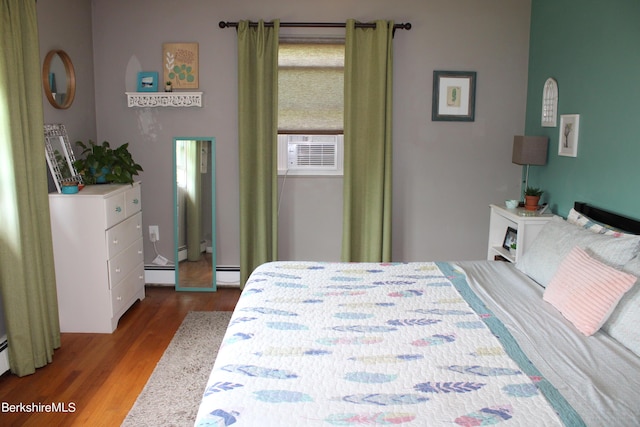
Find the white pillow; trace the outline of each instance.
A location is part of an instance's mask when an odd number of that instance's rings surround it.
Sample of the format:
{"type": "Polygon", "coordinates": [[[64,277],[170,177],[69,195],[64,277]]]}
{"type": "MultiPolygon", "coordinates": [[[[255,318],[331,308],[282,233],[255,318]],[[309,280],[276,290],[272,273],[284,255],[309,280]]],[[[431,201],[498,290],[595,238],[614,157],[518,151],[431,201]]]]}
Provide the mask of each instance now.
{"type": "MultiPolygon", "coordinates": [[[[602,330],[640,357],[640,284],[637,280],[635,285],[629,290],[621,300],[607,322],[603,325],[602,330]]],[[[640,256],[637,256],[624,266],[623,270],[640,278],[640,256]]]]}
{"type": "Polygon", "coordinates": [[[640,236],[629,235],[625,234],[619,235],[611,235],[597,234],[570,223],[555,215],[543,228],[522,257],[516,264],[517,268],[544,287],[548,284],[562,261],[566,257],[573,247],[577,246],[588,251],[597,260],[613,267],[619,269],[637,255],[640,243],[640,236]]]}

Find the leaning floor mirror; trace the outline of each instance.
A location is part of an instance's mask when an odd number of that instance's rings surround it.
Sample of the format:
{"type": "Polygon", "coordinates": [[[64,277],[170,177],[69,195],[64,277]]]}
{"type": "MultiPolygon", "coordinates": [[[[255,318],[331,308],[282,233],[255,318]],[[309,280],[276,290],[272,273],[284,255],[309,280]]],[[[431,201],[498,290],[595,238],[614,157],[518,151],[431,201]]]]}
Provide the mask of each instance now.
{"type": "Polygon", "coordinates": [[[215,198],[215,137],[176,137],[173,144],[174,194],[175,277],[175,289],[179,291],[216,291],[216,267],[215,198]]]}

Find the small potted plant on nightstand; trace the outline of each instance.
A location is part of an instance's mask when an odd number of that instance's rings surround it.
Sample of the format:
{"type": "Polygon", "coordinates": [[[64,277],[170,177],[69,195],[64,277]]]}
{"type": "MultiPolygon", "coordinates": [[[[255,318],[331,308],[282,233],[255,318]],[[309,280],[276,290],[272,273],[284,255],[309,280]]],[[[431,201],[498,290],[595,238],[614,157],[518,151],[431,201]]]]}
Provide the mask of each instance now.
{"type": "Polygon", "coordinates": [[[525,190],[525,209],[528,210],[533,211],[537,210],[540,198],[543,193],[541,189],[534,187],[527,187],[525,190]]]}

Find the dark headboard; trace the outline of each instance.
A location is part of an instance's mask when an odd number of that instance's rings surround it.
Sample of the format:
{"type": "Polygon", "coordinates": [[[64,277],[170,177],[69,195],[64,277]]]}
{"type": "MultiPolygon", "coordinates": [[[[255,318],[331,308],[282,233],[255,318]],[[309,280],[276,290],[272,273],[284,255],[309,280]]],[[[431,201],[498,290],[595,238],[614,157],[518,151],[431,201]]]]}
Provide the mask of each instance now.
{"type": "Polygon", "coordinates": [[[620,230],[635,234],[640,234],[640,221],[627,217],[602,209],[593,206],[583,202],[574,202],[574,209],[579,212],[598,222],[614,227],[620,230]]]}

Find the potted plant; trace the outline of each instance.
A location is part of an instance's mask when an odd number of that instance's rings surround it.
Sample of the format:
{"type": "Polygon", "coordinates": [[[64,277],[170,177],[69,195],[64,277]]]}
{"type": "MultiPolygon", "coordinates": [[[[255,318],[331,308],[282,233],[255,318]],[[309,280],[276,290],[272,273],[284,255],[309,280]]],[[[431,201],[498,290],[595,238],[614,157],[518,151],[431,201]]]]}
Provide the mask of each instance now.
{"type": "Polygon", "coordinates": [[[131,154],[128,150],[128,143],[123,144],[115,149],[111,148],[109,142],[105,141],[101,144],[97,144],[90,140],[88,145],[79,140],[75,143],[84,150],[81,153],[82,158],[75,161],[74,165],[78,173],[82,175],[83,179],[86,184],[108,183],[133,183],[133,176],[138,174],[138,172],[143,171],[142,167],[134,161],[131,154]]]}
{"type": "Polygon", "coordinates": [[[543,193],[541,189],[534,187],[527,187],[525,190],[525,209],[528,210],[533,211],[537,210],[540,198],[543,193]]]}

